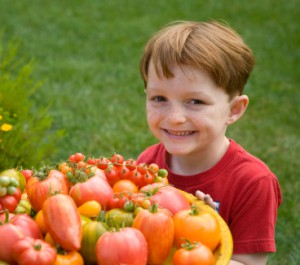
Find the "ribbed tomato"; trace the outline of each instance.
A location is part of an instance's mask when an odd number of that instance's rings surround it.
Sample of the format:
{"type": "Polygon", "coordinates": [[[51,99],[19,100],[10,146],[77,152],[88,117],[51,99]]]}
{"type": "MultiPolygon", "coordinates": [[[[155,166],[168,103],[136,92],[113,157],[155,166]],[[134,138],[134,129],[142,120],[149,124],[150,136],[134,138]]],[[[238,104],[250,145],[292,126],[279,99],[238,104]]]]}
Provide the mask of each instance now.
{"type": "Polygon", "coordinates": [[[55,242],[57,242],[64,250],[69,251],[76,251],[80,249],[81,245],[82,236],[82,232],[81,219],[76,205],[72,199],[69,195],[62,194],[58,194],[48,198],[44,203],[42,208],[43,216],[46,228],[55,242]]]}
{"type": "Polygon", "coordinates": [[[119,264],[142,265],[147,265],[147,243],[142,233],[138,230],[129,226],[118,231],[112,232],[105,232],[98,240],[96,246],[96,254],[98,265],[110,265],[119,264]]]}
{"type": "Polygon", "coordinates": [[[32,206],[35,211],[39,211],[41,209],[44,202],[47,198],[53,194],[57,193],[68,194],[68,186],[67,181],[65,175],[61,172],[57,170],[50,170],[49,174],[47,174],[43,177],[39,177],[35,176],[30,178],[27,183],[26,188],[29,200],[32,206]]]}
{"type": "Polygon", "coordinates": [[[110,200],[113,198],[114,194],[112,188],[106,180],[97,175],[90,178],[84,182],[75,184],[70,190],[69,194],[73,199],[78,207],[80,206],[84,203],[88,201],[94,200],[100,203],[102,209],[106,209],[110,200]]]}
{"type": "Polygon", "coordinates": [[[96,221],[91,221],[83,226],[83,235],[80,252],[84,259],[85,264],[87,265],[92,264],[96,264],[97,262],[96,256],[95,253],[96,244],[98,240],[104,233],[108,231],[109,228],[105,223],[96,221]]]}
{"type": "Polygon", "coordinates": [[[148,250],[148,264],[162,264],[167,258],[172,248],[174,236],[174,227],[173,220],[171,214],[163,209],[157,211],[157,205],[155,204],[150,206],[148,210],[140,210],[134,220],[132,227],[133,227],[141,231],[145,238],[147,242],[148,250]]]}

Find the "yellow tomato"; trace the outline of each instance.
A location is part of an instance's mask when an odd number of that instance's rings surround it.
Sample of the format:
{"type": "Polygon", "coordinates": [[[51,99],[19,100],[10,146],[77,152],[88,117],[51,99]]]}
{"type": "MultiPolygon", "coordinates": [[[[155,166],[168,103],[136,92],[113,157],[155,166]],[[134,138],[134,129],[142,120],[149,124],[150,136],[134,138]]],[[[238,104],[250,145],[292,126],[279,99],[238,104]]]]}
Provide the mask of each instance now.
{"type": "Polygon", "coordinates": [[[100,203],[94,200],[93,200],[86,202],[78,207],[78,211],[80,214],[91,218],[92,217],[97,217],[99,214],[101,210],[101,206],[100,203]]]}
{"type": "Polygon", "coordinates": [[[84,265],[84,261],[83,258],[80,253],[76,251],[71,251],[73,252],[67,252],[64,254],[57,254],[56,263],[55,261],[54,265],[84,265]]]}

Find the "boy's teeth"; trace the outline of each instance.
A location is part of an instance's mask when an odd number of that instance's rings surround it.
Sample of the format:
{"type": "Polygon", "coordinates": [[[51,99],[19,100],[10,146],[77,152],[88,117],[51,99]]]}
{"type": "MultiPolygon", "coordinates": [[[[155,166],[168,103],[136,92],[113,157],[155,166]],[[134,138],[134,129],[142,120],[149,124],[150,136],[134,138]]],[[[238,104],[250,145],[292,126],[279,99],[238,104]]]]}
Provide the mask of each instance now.
{"type": "Polygon", "coordinates": [[[169,133],[177,136],[185,136],[193,134],[192,133],[191,131],[184,131],[180,132],[174,131],[168,131],[169,133]]]}

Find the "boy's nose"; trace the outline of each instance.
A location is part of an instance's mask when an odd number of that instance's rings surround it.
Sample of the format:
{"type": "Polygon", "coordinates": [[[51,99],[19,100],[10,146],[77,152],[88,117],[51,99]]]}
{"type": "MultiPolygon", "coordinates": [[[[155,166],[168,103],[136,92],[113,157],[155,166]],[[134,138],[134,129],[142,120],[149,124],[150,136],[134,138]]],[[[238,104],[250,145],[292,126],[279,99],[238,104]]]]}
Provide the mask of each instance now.
{"type": "Polygon", "coordinates": [[[186,114],[184,110],[181,106],[180,106],[175,105],[171,107],[166,114],[168,121],[169,122],[175,124],[184,123],[186,120],[186,114]]]}

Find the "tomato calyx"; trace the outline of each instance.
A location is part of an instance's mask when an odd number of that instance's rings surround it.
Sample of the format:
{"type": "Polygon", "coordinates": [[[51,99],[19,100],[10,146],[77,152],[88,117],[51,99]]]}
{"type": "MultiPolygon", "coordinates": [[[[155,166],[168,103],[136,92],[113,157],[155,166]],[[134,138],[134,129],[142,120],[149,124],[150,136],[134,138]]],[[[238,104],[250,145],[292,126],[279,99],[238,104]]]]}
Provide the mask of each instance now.
{"type": "Polygon", "coordinates": [[[199,210],[197,206],[194,204],[192,204],[190,208],[192,210],[188,213],[191,215],[195,215],[195,216],[199,214],[199,210]]]}
{"type": "Polygon", "coordinates": [[[185,242],[181,244],[181,247],[189,251],[193,250],[195,247],[199,245],[199,242],[196,241],[192,243],[189,241],[191,240],[185,239],[184,238],[185,242]]]}

